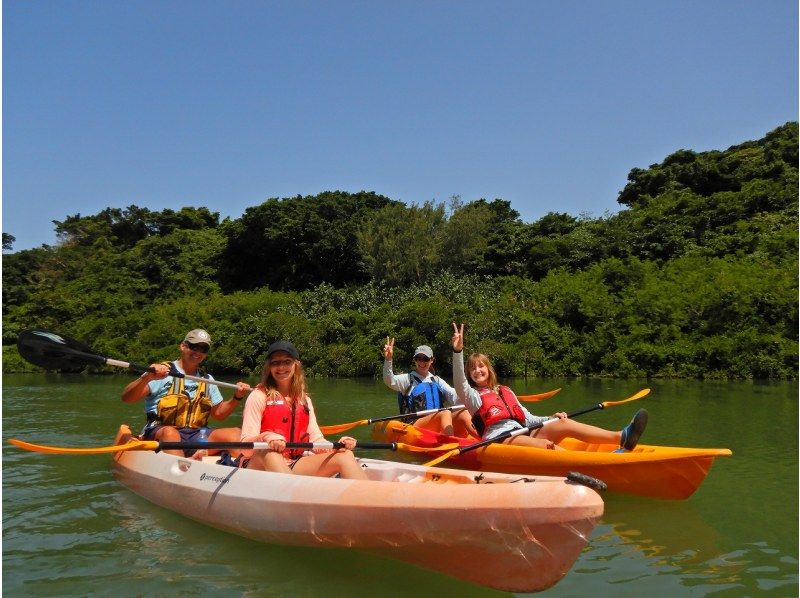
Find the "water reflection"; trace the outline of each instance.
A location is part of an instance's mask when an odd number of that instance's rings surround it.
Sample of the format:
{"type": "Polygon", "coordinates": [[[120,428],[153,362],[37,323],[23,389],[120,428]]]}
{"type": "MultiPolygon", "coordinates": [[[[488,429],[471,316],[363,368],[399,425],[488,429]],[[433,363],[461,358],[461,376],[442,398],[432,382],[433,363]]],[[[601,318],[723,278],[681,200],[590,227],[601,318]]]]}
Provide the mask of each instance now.
{"type": "Polygon", "coordinates": [[[573,586],[582,586],[582,577],[593,577],[598,584],[597,595],[630,595],[651,592],[661,595],[704,596],[709,594],[739,596],[770,589],[778,595],[794,596],[798,582],[797,559],[762,541],[730,552],[726,536],[706,521],[702,513],[689,502],[644,501],[626,497],[618,499],[608,497],[603,521],[596,529],[584,554],[568,577],[553,590],[561,595],[569,595],[573,586]],[[635,585],[636,593],[629,589],[629,584],[635,585]]]}
{"type": "Polygon", "coordinates": [[[140,555],[132,572],[137,588],[151,588],[157,594],[165,577],[171,580],[170,591],[183,587],[175,577],[174,554],[181,552],[192,556],[181,566],[183,576],[194,577],[194,591],[202,595],[283,596],[341,595],[345,593],[361,593],[368,587],[382,595],[403,596],[416,592],[422,587],[438,594],[456,593],[461,596],[475,596],[504,595],[406,564],[343,548],[315,548],[268,545],[212,529],[155,506],[124,489],[114,495],[119,527],[125,531],[125,543],[121,548],[126,552],[136,552],[140,555]]]}

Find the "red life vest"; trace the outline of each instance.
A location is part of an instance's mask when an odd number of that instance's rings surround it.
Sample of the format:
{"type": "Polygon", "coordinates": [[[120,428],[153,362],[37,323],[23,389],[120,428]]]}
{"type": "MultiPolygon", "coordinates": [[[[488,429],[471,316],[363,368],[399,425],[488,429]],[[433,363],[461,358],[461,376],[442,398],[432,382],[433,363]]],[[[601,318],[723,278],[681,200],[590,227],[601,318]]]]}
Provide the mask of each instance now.
{"type": "Polygon", "coordinates": [[[497,386],[499,392],[486,388],[478,390],[482,403],[478,413],[482,420],[486,428],[500,421],[507,419],[512,419],[525,426],[525,416],[518,400],[511,390],[507,387],[503,386],[497,386]]]}
{"type": "MultiPolygon", "coordinates": [[[[307,442],[309,438],[308,428],[310,421],[310,410],[305,403],[298,405],[297,401],[286,400],[280,393],[268,391],[260,384],[256,387],[266,394],[266,403],[262,415],[260,432],[270,431],[281,435],[289,442],[307,442]]],[[[303,455],[304,449],[288,449],[283,452],[284,457],[293,459],[303,455]]]]}

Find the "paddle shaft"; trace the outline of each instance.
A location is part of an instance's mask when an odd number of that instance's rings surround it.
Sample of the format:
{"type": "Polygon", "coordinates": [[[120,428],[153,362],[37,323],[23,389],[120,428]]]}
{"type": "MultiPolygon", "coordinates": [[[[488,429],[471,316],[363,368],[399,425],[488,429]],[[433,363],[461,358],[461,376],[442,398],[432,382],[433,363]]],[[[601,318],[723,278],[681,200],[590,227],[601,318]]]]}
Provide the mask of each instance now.
{"type": "Polygon", "coordinates": [[[398,415],[386,416],[385,417],[373,418],[366,420],[366,424],[371,424],[384,421],[410,419],[416,419],[442,411],[451,410],[462,410],[467,408],[463,405],[455,405],[437,409],[431,409],[398,415]]]}
{"type": "Polygon", "coordinates": [[[324,426],[319,427],[324,434],[330,434],[339,433],[361,425],[367,425],[379,422],[393,420],[401,420],[416,419],[427,415],[436,413],[447,410],[462,410],[467,408],[462,405],[457,405],[448,407],[436,409],[432,409],[409,413],[368,419],[364,419],[344,424],[324,426]]]}
{"type": "MultiPolygon", "coordinates": [[[[44,330],[30,329],[21,332],[18,341],[18,348],[21,356],[32,363],[46,369],[71,365],[72,360],[95,365],[106,365],[128,369],[136,373],[154,372],[153,367],[140,365],[106,357],[92,352],[91,348],[76,340],[57,333],[44,330]]],[[[169,375],[177,377],[234,389],[238,389],[237,385],[181,373],[171,363],[169,375]]]]}
{"type": "MultiPolygon", "coordinates": [[[[137,373],[155,373],[154,368],[105,357],[76,351],[70,353],[80,357],[91,363],[97,363],[110,366],[124,368],[137,373]]],[[[196,381],[202,381],[206,383],[236,390],[239,388],[234,384],[186,374],[179,372],[171,363],[169,376],[196,381]]]]}
{"type": "MultiPolygon", "coordinates": [[[[157,450],[194,450],[211,449],[215,450],[230,449],[270,450],[270,442],[180,442],[155,441],[159,444],[157,450]]],[[[313,443],[296,443],[290,442],[286,443],[286,449],[341,449],[346,447],[343,443],[326,441],[313,443]]],[[[397,451],[397,443],[366,443],[358,442],[355,449],[380,449],[397,451]]]]}
{"type": "MultiPolygon", "coordinates": [[[[8,442],[21,449],[40,453],[53,454],[87,455],[116,453],[120,452],[145,450],[152,451],[170,450],[227,449],[242,449],[271,450],[270,442],[232,442],[164,441],[131,439],[128,443],[101,447],[61,447],[35,444],[12,438],[8,442]]],[[[379,443],[357,442],[355,449],[407,450],[413,452],[425,452],[454,449],[458,446],[454,443],[434,448],[424,447],[418,447],[401,443],[379,443]]],[[[341,442],[323,441],[315,443],[286,443],[286,448],[307,450],[316,449],[341,449],[347,447],[341,442]]]]}

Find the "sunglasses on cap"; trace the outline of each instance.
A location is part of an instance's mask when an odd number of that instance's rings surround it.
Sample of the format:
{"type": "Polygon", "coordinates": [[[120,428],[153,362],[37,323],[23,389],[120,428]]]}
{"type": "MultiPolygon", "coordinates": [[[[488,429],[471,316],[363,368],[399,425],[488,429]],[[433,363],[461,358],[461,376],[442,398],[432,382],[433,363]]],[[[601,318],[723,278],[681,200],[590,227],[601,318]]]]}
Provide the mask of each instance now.
{"type": "Polygon", "coordinates": [[[209,345],[202,343],[192,343],[184,340],[184,344],[191,350],[203,353],[209,353],[209,345]]]}

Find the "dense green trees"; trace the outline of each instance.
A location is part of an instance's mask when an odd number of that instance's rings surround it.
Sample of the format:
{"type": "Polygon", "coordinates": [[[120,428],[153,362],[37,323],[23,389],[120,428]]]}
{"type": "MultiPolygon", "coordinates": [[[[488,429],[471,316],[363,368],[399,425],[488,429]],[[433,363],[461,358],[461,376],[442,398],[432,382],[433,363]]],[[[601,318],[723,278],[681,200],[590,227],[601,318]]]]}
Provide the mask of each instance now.
{"type": "MultiPolygon", "coordinates": [[[[216,340],[208,363],[213,372],[257,372],[270,341],[285,336],[301,346],[310,374],[342,376],[378,375],[382,338],[396,336],[398,361],[408,360],[414,345],[431,343],[446,374],[451,321],[464,321],[469,328],[470,348],[492,354],[501,374],[545,376],[656,376],[722,378],[792,378],[797,376],[798,123],[786,123],[759,140],[712,152],[679,151],[647,169],[634,168],[618,198],[623,210],[600,218],[551,213],[529,224],[503,199],[407,205],[373,193],[325,192],[313,197],[274,198],[247,209],[240,219],[222,221],[205,207],[156,212],[134,206],[54,222],[59,244],[3,255],[4,372],[26,369],[13,346],[20,328],[53,328],[86,341],[104,353],[140,363],[170,357],[185,330],[198,326],[209,328],[216,340]]],[[[8,249],[14,238],[4,232],[4,247],[8,249]]]]}
{"type": "Polygon", "coordinates": [[[357,232],[361,224],[373,211],[398,203],[371,192],[353,194],[338,192],[326,192],[314,197],[298,197],[282,200],[273,198],[255,207],[248,208],[241,218],[224,226],[227,244],[221,256],[220,279],[226,291],[255,289],[264,286],[284,290],[302,290],[326,281],[337,286],[366,280],[361,257],[355,250],[357,232]]]}

